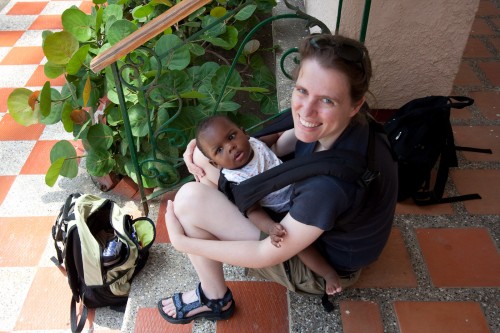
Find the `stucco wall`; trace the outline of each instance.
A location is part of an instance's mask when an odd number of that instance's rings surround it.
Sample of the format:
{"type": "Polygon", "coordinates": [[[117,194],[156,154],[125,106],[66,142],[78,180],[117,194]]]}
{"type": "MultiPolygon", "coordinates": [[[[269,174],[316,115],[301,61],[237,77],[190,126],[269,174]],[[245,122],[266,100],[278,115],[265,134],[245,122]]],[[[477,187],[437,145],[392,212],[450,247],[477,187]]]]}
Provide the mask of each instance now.
{"type": "MultiPolygon", "coordinates": [[[[397,108],[414,98],[430,95],[447,95],[451,93],[454,79],[458,71],[461,59],[480,0],[418,0],[383,0],[381,1],[372,1],[370,15],[365,43],[370,52],[373,64],[374,74],[370,90],[376,98],[376,102],[372,99],[369,103],[375,108],[397,108]]],[[[360,0],[344,1],[339,32],[344,35],[358,39],[361,25],[361,19],[365,2],[360,0]]],[[[306,11],[324,22],[334,32],[336,23],[338,1],[305,0],[306,11]]]]}

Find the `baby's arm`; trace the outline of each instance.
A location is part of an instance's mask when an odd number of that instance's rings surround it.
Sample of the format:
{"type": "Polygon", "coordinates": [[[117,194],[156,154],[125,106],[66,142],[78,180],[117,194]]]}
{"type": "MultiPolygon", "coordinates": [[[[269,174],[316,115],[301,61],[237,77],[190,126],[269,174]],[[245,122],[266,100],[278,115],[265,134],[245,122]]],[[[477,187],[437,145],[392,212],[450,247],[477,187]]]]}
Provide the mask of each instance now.
{"type": "Polygon", "coordinates": [[[279,247],[286,233],[286,231],[282,225],[272,220],[262,207],[258,204],[256,204],[247,211],[247,215],[251,222],[259,228],[263,232],[270,235],[271,242],[274,246],[279,247]]]}

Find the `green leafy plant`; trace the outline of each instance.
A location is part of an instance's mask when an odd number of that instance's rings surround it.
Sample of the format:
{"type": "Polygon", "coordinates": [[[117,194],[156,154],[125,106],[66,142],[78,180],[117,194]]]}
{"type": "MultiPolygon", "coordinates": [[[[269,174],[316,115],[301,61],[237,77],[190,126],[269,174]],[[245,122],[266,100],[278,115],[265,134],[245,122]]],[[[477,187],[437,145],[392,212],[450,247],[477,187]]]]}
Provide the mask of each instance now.
{"type": "MultiPolygon", "coordinates": [[[[262,114],[273,114],[277,112],[274,75],[265,64],[258,39],[247,43],[237,60],[238,68],[232,73],[223,91],[223,86],[243,36],[259,22],[259,15],[269,12],[276,4],[274,0],[236,1],[218,0],[198,10],[153,39],[118,62],[121,78],[125,85],[124,96],[138,158],[145,175],[142,179],[145,187],[165,186],[177,180],[172,166],[177,164],[187,141],[178,137],[192,138],[194,128],[199,120],[214,112],[227,113],[246,128],[260,121],[259,113],[241,111],[240,97],[244,94],[255,103],[262,114]],[[165,174],[173,179],[160,179],[157,174],[165,174]]],[[[43,31],[43,51],[47,59],[44,69],[48,79],[64,75],[66,82],[61,90],[54,89],[48,80],[39,92],[20,87],[11,93],[7,102],[9,111],[15,121],[26,126],[38,123],[49,125],[61,123],[66,131],[72,133],[75,140],[81,140],[85,149],[86,170],[90,175],[99,177],[111,173],[130,176],[137,181],[129,150],[113,74],[110,67],[94,74],[90,69],[92,59],[174,5],[173,1],[157,0],[146,3],[122,0],[112,1],[95,0],[91,13],[87,14],[73,6],[62,13],[63,30],[58,32],[43,31]]],[[[44,181],[51,187],[60,176],[72,178],[78,174],[78,155],[70,142],[63,140],[55,145],[50,154],[51,164],[44,181]]]]}

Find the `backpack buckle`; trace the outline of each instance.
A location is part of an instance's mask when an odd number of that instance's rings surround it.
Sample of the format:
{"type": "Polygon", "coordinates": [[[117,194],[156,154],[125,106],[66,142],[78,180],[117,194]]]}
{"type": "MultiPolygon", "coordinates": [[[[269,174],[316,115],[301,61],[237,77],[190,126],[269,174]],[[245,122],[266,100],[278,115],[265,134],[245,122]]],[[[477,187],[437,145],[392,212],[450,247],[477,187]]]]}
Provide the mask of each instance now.
{"type": "Polygon", "coordinates": [[[366,188],[370,185],[371,182],[377,178],[380,174],[380,172],[378,171],[372,171],[367,169],[363,174],[358,181],[358,183],[361,187],[366,188]]]}

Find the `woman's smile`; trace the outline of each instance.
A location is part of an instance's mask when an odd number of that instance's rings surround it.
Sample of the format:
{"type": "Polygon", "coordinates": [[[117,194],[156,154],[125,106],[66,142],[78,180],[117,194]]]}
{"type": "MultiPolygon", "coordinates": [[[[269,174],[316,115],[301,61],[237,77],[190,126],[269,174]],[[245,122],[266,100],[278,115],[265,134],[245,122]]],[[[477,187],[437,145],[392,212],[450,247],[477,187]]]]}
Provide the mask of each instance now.
{"type": "Polygon", "coordinates": [[[319,123],[307,121],[300,116],[300,114],[299,113],[298,117],[301,124],[302,125],[305,127],[310,128],[314,128],[322,125],[319,123]]]}

